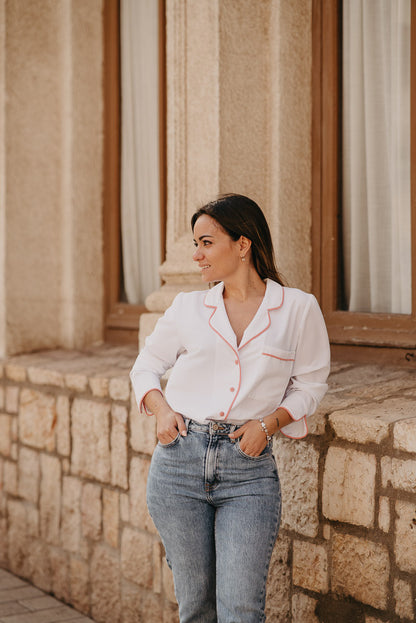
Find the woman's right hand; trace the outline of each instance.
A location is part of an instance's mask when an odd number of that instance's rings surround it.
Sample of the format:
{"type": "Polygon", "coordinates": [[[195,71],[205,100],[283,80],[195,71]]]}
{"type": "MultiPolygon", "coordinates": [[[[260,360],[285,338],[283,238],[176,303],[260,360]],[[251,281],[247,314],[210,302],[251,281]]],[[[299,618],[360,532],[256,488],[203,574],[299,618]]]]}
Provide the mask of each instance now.
{"type": "Polygon", "coordinates": [[[157,424],[157,437],[160,443],[165,445],[170,443],[177,437],[178,432],[183,436],[187,436],[187,429],[182,415],[174,411],[166,404],[166,408],[162,409],[156,414],[157,424]]]}

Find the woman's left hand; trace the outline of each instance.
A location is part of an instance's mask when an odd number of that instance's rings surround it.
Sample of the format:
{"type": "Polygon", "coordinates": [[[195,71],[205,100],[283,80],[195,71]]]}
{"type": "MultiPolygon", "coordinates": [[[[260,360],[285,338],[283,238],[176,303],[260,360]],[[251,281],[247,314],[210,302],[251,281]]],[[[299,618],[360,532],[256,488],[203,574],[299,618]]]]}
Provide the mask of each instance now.
{"type": "Polygon", "coordinates": [[[263,451],[267,444],[267,439],[259,421],[257,420],[250,420],[238,429],[228,435],[232,439],[236,439],[240,438],[240,448],[247,455],[255,457],[259,456],[263,451]]]}

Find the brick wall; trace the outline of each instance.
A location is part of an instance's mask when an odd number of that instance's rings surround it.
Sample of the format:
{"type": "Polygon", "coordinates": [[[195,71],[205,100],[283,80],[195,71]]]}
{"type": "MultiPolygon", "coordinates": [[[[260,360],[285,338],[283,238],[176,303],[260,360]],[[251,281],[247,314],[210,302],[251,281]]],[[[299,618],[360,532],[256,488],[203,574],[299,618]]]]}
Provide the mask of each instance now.
{"type": "MultiPolygon", "coordinates": [[[[164,560],[162,548],[145,505],[145,481],[155,440],[154,419],[138,415],[127,377],[136,353],[129,347],[100,347],[87,352],[54,351],[16,357],[0,364],[0,564],[104,623],[156,622],[170,623],[178,620],[170,572],[164,560]]],[[[333,365],[330,390],[310,424],[310,434],[305,440],[293,441],[281,437],[274,442],[284,502],[281,532],[273,554],[268,593],[269,623],[353,623],[410,622],[416,619],[416,388],[414,371],[367,366],[333,365]]]]}

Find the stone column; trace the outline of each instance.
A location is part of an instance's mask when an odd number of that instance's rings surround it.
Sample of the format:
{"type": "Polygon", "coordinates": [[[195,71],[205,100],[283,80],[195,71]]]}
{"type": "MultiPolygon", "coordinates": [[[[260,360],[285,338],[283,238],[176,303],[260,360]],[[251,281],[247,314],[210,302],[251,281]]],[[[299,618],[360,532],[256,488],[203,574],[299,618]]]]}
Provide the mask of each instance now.
{"type": "Polygon", "coordinates": [[[309,0],[295,0],[289,3],[278,0],[170,0],[166,5],[167,41],[167,155],[168,175],[167,258],[160,270],[165,285],[146,299],[146,306],[153,313],[142,315],[140,330],[141,341],[152,329],[155,322],[179,291],[203,287],[192,263],[192,239],[190,229],[190,217],[197,207],[221,193],[236,192],[250,196],[258,202],[268,217],[277,252],[279,267],[294,285],[309,289],[310,283],[311,113],[311,4],[309,0]]]}
{"type": "Polygon", "coordinates": [[[0,353],[4,355],[36,349],[56,347],[79,347],[102,337],[103,272],[102,267],[102,60],[102,0],[46,2],[42,0],[15,0],[0,4],[2,31],[0,38],[0,123],[1,127],[0,168],[0,215],[2,232],[0,266],[0,353]]]}

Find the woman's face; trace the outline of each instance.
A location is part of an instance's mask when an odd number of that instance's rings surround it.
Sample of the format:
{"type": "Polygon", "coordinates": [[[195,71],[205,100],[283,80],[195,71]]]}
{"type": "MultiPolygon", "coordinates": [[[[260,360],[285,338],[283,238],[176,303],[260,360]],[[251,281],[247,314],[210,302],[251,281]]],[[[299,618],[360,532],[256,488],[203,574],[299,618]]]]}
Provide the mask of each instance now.
{"type": "Polygon", "coordinates": [[[225,232],[215,219],[207,215],[203,214],[197,220],[194,227],[194,242],[196,249],[193,255],[193,259],[198,265],[201,270],[202,279],[207,282],[218,281],[227,281],[234,276],[241,266],[240,247],[240,240],[233,241],[231,237],[225,232]]]}

